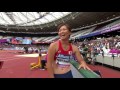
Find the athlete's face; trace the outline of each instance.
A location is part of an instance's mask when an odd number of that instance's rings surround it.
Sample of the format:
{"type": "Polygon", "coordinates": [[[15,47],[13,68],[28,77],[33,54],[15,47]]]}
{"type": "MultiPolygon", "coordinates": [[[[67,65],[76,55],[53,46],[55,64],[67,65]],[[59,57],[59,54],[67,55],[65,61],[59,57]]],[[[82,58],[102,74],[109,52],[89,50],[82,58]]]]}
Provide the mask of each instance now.
{"type": "Polygon", "coordinates": [[[60,37],[60,39],[65,40],[65,39],[69,39],[69,38],[71,34],[71,33],[68,28],[64,25],[65,26],[63,26],[60,28],[58,33],[60,37]]]}

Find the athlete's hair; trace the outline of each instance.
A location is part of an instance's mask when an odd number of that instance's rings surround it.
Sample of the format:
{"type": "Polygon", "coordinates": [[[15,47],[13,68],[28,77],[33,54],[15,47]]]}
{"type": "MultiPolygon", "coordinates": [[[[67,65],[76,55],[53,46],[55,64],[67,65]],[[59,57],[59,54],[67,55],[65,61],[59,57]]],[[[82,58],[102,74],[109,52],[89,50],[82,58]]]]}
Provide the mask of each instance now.
{"type": "Polygon", "coordinates": [[[59,30],[62,26],[66,26],[69,31],[71,32],[71,28],[69,24],[65,23],[61,23],[57,28],[57,31],[59,31],[59,30]]]}

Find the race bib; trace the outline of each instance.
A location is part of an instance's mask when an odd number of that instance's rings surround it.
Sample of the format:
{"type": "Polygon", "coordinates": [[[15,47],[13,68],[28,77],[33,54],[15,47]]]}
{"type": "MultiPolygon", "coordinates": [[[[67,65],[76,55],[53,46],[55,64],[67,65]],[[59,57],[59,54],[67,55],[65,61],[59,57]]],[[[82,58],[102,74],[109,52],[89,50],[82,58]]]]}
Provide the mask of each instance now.
{"type": "Polygon", "coordinates": [[[57,58],[56,63],[59,67],[66,67],[70,66],[70,64],[69,60],[67,60],[61,59],[63,60],[58,59],[57,58]]]}

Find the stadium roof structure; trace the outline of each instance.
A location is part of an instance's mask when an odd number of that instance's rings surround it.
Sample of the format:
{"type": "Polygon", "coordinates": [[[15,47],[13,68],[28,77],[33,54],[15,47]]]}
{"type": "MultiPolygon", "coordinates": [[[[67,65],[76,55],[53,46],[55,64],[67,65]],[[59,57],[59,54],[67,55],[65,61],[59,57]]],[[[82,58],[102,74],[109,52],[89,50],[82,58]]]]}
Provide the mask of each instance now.
{"type": "Polygon", "coordinates": [[[17,33],[56,33],[56,28],[58,24],[63,23],[67,23],[71,25],[74,31],[75,30],[76,30],[90,27],[104,23],[120,18],[120,12],[0,12],[0,32],[17,33]]]}

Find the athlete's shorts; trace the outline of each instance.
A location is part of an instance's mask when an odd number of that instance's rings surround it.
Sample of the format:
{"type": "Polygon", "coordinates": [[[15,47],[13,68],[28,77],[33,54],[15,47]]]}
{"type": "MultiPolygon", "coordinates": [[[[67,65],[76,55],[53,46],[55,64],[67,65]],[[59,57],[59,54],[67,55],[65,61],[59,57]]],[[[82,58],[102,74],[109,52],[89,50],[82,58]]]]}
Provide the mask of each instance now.
{"type": "Polygon", "coordinates": [[[57,78],[73,78],[73,76],[71,70],[70,71],[64,74],[54,74],[54,77],[57,78]]]}

